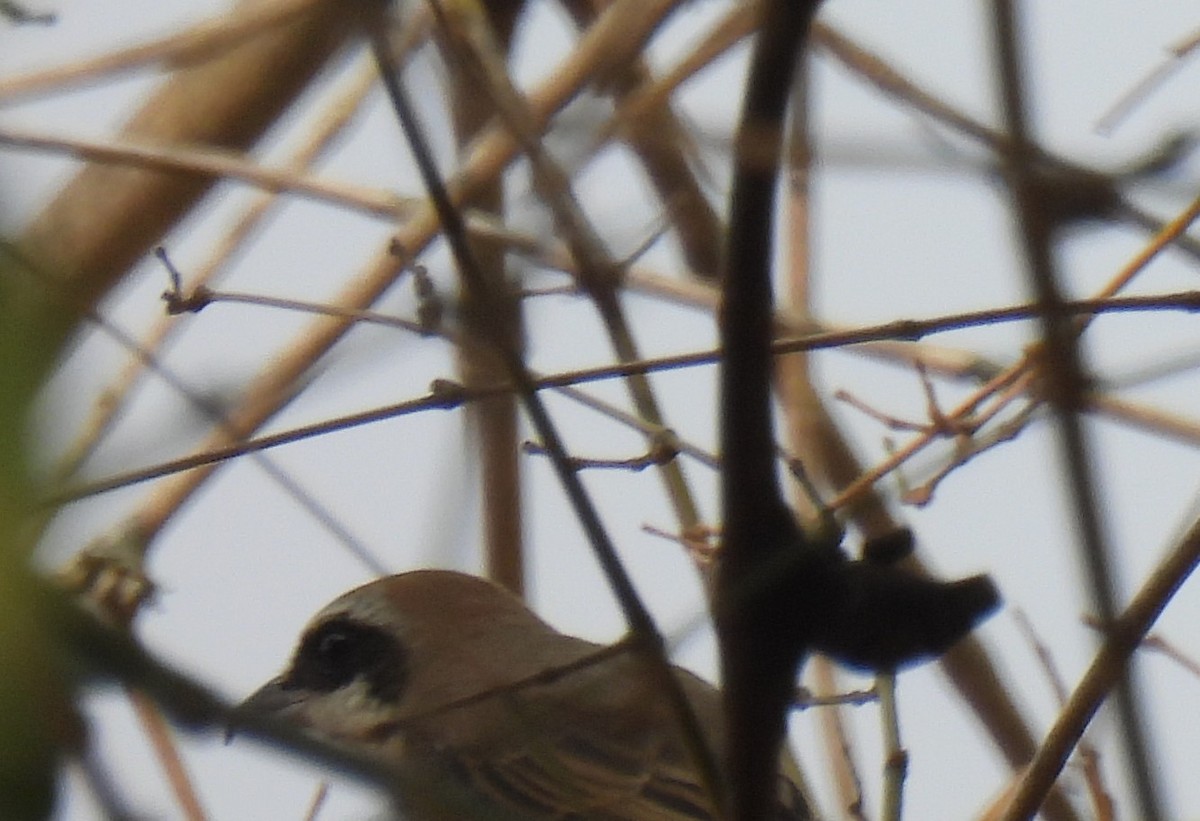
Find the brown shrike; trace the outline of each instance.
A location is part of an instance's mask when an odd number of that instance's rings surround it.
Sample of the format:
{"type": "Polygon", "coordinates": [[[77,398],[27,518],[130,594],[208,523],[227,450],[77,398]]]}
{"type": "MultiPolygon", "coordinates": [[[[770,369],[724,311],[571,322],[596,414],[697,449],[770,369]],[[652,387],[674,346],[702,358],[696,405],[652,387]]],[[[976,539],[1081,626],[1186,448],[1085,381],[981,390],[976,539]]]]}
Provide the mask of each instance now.
{"type": "MultiPolygon", "coordinates": [[[[566,819],[618,821],[675,821],[716,818],[677,729],[676,717],[633,648],[608,648],[557,632],[504,589],[481,579],[453,572],[426,570],[384,578],[348,592],[320,611],[305,629],[288,670],[251,696],[242,709],[278,715],[333,743],[377,760],[394,772],[405,816],[413,821],[566,819]]],[[[721,748],[721,718],[719,692],[689,672],[675,670],[714,751],[721,748]]],[[[813,818],[798,771],[790,757],[781,761],[777,821],[813,818]]]]}

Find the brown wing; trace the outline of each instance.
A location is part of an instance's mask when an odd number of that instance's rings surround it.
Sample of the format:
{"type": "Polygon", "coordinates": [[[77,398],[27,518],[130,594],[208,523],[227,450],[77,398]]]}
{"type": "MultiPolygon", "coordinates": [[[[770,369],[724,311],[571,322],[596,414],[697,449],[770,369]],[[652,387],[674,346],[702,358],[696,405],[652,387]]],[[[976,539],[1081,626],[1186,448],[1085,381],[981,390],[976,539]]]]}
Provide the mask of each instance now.
{"type": "Polygon", "coordinates": [[[713,818],[704,790],[696,783],[689,768],[679,766],[664,750],[664,744],[612,742],[589,732],[586,737],[567,730],[504,757],[490,757],[470,768],[473,782],[498,803],[505,805],[531,819],[595,819],[599,821],[700,821],[713,818]]]}
{"type": "MultiPolygon", "coordinates": [[[[482,704],[443,716],[444,720],[409,735],[411,757],[440,758],[454,777],[443,787],[461,815],[413,814],[414,821],[454,817],[512,819],[527,821],[710,821],[715,815],[676,732],[672,714],[651,693],[634,686],[614,692],[612,676],[598,684],[584,680],[499,695],[506,703],[506,725],[477,721],[472,712],[488,708],[482,704]]],[[[811,817],[799,786],[780,776],[780,821],[808,821],[811,817]]],[[[702,719],[711,722],[714,705],[705,704],[702,719]]],[[[700,698],[706,699],[711,690],[705,685],[700,698]]]]}

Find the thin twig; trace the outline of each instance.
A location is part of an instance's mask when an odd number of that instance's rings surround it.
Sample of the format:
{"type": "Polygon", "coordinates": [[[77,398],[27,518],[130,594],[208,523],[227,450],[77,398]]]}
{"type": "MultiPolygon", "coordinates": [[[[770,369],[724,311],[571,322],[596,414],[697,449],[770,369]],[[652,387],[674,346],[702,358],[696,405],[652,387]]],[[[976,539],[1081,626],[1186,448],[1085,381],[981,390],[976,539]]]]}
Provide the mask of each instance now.
{"type": "Polygon", "coordinates": [[[908,766],[908,754],[901,743],[898,706],[896,700],[896,679],[894,674],[879,674],[875,680],[879,697],[881,718],[884,731],[884,763],[883,794],[881,804],[881,821],[899,821],[902,815],[903,797],[903,788],[908,766]]]}
{"type": "MultiPolygon", "coordinates": [[[[1200,678],[1200,663],[1192,658],[1162,636],[1155,634],[1148,634],[1142,641],[1142,648],[1157,652],[1170,659],[1198,678],[1200,678]]],[[[1085,616],[1082,620],[1085,625],[1102,633],[1104,629],[1100,623],[1090,616],[1085,616]]]]}
{"type": "Polygon", "coordinates": [[[139,45],[106,53],[98,57],[76,61],[63,66],[0,80],[0,101],[9,102],[25,96],[67,90],[82,83],[94,83],[107,77],[158,63],[181,67],[213,59],[251,38],[278,27],[305,13],[320,0],[284,0],[272,3],[244,4],[233,14],[223,13],[213,19],[196,25],[181,33],[139,45]]]}
{"type": "MultiPolygon", "coordinates": [[[[502,59],[479,12],[467,12],[469,5],[455,5],[444,26],[453,34],[451,41],[457,44],[456,54],[466,63],[475,67],[476,78],[487,87],[499,118],[515,136],[529,160],[534,188],[554,216],[556,227],[576,262],[578,282],[595,304],[618,360],[623,362],[640,360],[641,355],[618,297],[621,268],[611,255],[574,194],[569,177],[541,143],[539,126],[529,105],[508,76],[502,59]]],[[[686,529],[699,525],[699,512],[694,497],[678,464],[668,461],[658,465],[659,473],[681,527],[686,529]]],[[[626,384],[638,413],[652,425],[665,426],[664,417],[648,380],[640,373],[629,374],[626,384]]]]}
{"type": "Polygon", "coordinates": [[[317,817],[324,805],[329,795],[329,786],[328,782],[322,781],[318,786],[316,790],[304,817],[304,821],[316,821],[317,817]]]}
{"type": "MultiPolygon", "coordinates": [[[[1105,786],[1099,763],[1099,756],[1095,748],[1087,739],[1086,735],[1079,740],[1078,751],[1089,792],[1098,821],[1111,821],[1114,809],[1112,798],[1105,786]]],[[[1050,684],[1061,709],[1067,701],[1068,691],[1048,647],[1041,641],[1028,618],[1022,610],[1013,608],[1013,616],[1027,641],[1032,647],[1050,684]]]]}
{"type": "Polygon", "coordinates": [[[1024,821],[1033,817],[1094,715],[1126,669],[1130,658],[1170,600],[1200,563],[1200,521],[1195,521],[1174,549],[1159,563],[1118,618],[1109,624],[1103,644],[1059,715],[1023,776],[1003,821],[1024,821]]]}
{"type": "Polygon", "coordinates": [[[857,706],[879,700],[877,689],[858,693],[840,694],[835,693],[836,668],[830,659],[818,656],[810,661],[809,668],[821,693],[829,692],[834,695],[808,696],[797,699],[798,704],[806,704],[810,698],[825,709],[819,710],[816,717],[820,724],[827,769],[832,773],[840,807],[853,821],[867,821],[866,801],[853,746],[845,720],[845,711],[840,708],[846,704],[857,706]],[[832,700],[837,700],[836,704],[825,704],[832,700]],[[848,701],[842,701],[847,696],[852,698],[848,701]]]}
{"type": "Polygon", "coordinates": [[[1168,55],[1161,63],[1133,85],[1130,89],[1118,97],[1106,113],[1099,118],[1095,127],[1097,134],[1110,135],[1120,122],[1126,118],[1135,107],[1149,97],[1155,89],[1162,86],[1170,76],[1183,67],[1185,58],[1200,46],[1200,32],[1196,32],[1168,49],[1168,55]]]}
{"type": "Polygon", "coordinates": [[[334,205],[392,222],[410,216],[417,203],[416,199],[400,197],[390,192],[351,184],[320,179],[292,168],[270,168],[233,152],[198,146],[182,148],[177,145],[158,145],[129,139],[102,141],[65,136],[51,136],[10,127],[0,128],[0,145],[65,154],[94,163],[240,181],[272,193],[285,193],[302,198],[334,205]]]}
{"type": "MultiPolygon", "coordinates": [[[[714,807],[723,806],[720,774],[696,716],[666,658],[664,641],[633,585],[577,473],[572,468],[559,435],[518,352],[513,350],[502,328],[493,325],[489,334],[540,439],[549,453],[559,481],[567,495],[620,607],[658,686],[672,708],[688,753],[714,807]]],[[[480,293],[488,293],[489,285],[480,272],[462,219],[439,173],[432,152],[405,89],[395,71],[395,63],[381,22],[387,17],[381,13],[367,27],[372,49],[379,63],[385,88],[402,126],[462,277],[480,293]]],[[[633,3],[619,0],[600,17],[596,25],[603,25],[607,15],[669,13],[672,4],[633,3]]]]}
{"type": "MultiPolygon", "coordinates": [[[[1056,212],[1054,198],[1059,194],[1039,178],[1030,138],[1026,76],[1022,50],[1026,45],[1020,14],[1012,0],[993,0],[992,6],[997,55],[997,81],[1010,142],[1003,153],[1005,180],[1012,194],[1029,276],[1042,311],[1043,361],[1043,385],[1053,410],[1079,534],[1079,544],[1092,599],[1104,624],[1112,623],[1118,610],[1111,547],[1100,514],[1090,441],[1079,416],[1086,403],[1086,375],[1077,344],[1078,332],[1063,308],[1063,299],[1053,251],[1062,216],[1056,212]]],[[[1128,668],[1119,673],[1115,689],[1115,705],[1140,817],[1146,821],[1159,821],[1163,816],[1143,717],[1145,712],[1128,668]]]]}
{"type": "Polygon", "coordinates": [[[140,691],[127,687],[126,691],[145,733],[149,738],[177,801],[181,812],[188,821],[203,821],[206,817],[191,779],[186,770],[169,727],[153,701],[140,691]]]}
{"type": "MultiPolygon", "coordinates": [[[[195,455],[63,489],[51,496],[49,501],[65,503],[140,482],[216,463],[248,453],[426,409],[454,407],[463,402],[512,392],[508,383],[465,391],[461,387],[363,412],[330,419],[323,422],[233,444],[209,448],[195,455]]],[[[650,358],[634,362],[578,369],[551,375],[533,375],[537,389],[564,389],[565,394],[653,437],[661,430],[592,397],[572,392],[569,387],[620,377],[633,373],[648,373],[715,364],[719,359],[719,351],[715,349],[678,355],[650,358]]],[[[1133,424],[1170,434],[1190,443],[1200,443],[1200,423],[1109,397],[1093,396],[1088,400],[1106,412],[1133,424]]],[[[276,300],[255,295],[233,295],[232,301],[246,301],[421,332],[420,323],[395,316],[295,300],[276,300]]],[[[777,354],[834,347],[888,338],[895,330],[895,322],[850,331],[816,334],[808,338],[778,340],[771,348],[777,354]]],[[[829,505],[835,509],[851,503],[865,489],[892,471],[937,438],[936,432],[926,431],[846,487],[829,505]]],[[[1031,379],[1025,372],[1022,359],[945,414],[952,420],[975,412],[977,407],[998,391],[1008,389],[1011,395],[1028,390],[1031,379]]],[[[681,451],[711,466],[717,464],[713,455],[696,446],[681,442],[681,451]]],[[[209,304],[225,301],[226,293],[208,293],[209,304]]],[[[931,319],[926,326],[932,329],[938,322],[931,319]]],[[[1086,311],[1099,310],[1099,305],[1090,305],[1086,311]]]]}
{"type": "MultiPolygon", "coordinates": [[[[831,27],[819,24],[814,31],[814,42],[829,51],[834,57],[885,94],[903,102],[908,109],[917,111],[984,145],[999,156],[1010,149],[1010,136],[990,127],[922,88],[885,60],[854,43],[831,27]]],[[[1057,156],[1036,146],[1030,146],[1033,154],[1046,171],[1074,180],[1111,180],[1109,175],[1057,156]]],[[[1159,234],[1163,228],[1161,221],[1145,212],[1112,186],[1109,192],[1114,198],[1111,215],[1151,234],[1159,234]]],[[[1175,245],[1194,259],[1200,259],[1200,242],[1186,235],[1178,235],[1172,240],[1175,245]]]]}

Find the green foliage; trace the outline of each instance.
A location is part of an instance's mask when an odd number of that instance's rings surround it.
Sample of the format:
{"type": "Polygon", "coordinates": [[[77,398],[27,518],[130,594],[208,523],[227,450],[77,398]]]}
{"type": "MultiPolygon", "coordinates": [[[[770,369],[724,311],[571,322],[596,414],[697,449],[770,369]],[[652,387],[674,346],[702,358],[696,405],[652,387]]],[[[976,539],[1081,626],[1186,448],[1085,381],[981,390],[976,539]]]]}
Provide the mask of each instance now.
{"type": "Polygon", "coordinates": [[[44,614],[42,585],[36,584],[29,562],[36,536],[37,493],[29,470],[28,412],[37,391],[72,323],[67,312],[49,310],[48,291],[34,269],[11,253],[0,259],[0,818],[21,821],[48,817],[53,809],[57,766],[63,754],[80,740],[80,725],[71,700],[71,685],[64,671],[56,641],[44,614]]]}

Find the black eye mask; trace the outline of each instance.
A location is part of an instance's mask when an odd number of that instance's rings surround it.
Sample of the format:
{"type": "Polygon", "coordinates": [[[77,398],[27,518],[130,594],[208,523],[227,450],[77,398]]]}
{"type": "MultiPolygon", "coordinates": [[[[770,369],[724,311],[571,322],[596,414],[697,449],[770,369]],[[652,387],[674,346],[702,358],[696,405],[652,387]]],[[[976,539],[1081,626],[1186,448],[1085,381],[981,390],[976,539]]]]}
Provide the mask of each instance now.
{"type": "Polygon", "coordinates": [[[407,683],[407,655],[405,649],[397,639],[382,629],[339,616],[315,626],[304,636],[281,686],[285,689],[304,689],[320,692],[332,692],[360,678],[366,681],[371,695],[382,701],[398,701],[407,683]]]}

